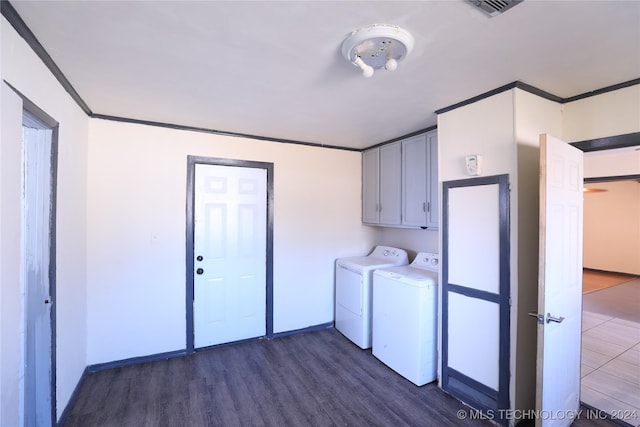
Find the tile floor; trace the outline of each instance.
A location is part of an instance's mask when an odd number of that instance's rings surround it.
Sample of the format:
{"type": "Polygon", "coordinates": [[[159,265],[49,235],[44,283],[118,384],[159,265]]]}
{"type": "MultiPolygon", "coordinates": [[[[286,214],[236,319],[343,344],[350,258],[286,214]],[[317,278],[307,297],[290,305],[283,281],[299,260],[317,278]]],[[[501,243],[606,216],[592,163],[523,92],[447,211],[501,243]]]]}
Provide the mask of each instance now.
{"type": "Polygon", "coordinates": [[[640,426],[640,323],[621,319],[593,312],[583,311],[582,337],[581,392],[581,400],[588,405],[607,412],[613,416],[633,426],[640,426]]]}

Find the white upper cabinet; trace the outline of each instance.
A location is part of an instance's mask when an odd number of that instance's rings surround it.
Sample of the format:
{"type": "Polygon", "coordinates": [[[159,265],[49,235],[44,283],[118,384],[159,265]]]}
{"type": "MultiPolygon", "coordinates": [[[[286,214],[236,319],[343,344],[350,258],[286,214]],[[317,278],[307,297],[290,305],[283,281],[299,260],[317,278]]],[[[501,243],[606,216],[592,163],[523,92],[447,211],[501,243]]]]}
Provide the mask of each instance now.
{"type": "Polygon", "coordinates": [[[363,152],[363,223],[388,226],[433,228],[438,226],[437,133],[436,130],[410,137],[403,140],[367,150],[363,152]]]}

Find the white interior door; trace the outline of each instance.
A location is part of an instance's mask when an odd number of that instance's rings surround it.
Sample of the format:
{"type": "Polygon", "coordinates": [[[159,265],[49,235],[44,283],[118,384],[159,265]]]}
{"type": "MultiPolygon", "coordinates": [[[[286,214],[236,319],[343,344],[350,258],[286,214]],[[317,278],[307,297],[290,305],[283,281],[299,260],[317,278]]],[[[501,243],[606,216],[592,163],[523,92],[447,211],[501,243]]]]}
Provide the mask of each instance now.
{"type": "Polygon", "coordinates": [[[39,128],[38,124],[29,116],[25,116],[23,130],[24,167],[23,172],[23,269],[25,288],[25,370],[24,374],[25,400],[25,426],[49,426],[53,424],[52,403],[52,332],[50,278],[51,218],[51,197],[52,193],[51,180],[52,130],[39,128]]]}
{"type": "Polygon", "coordinates": [[[552,136],[544,134],[540,136],[540,188],[539,287],[538,310],[537,377],[536,409],[544,415],[536,418],[536,426],[568,426],[579,409],[582,292],[583,172],[583,156],[580,150],[552,136]]]}
{"type": "Polygon", "coordinates": [[[205,164],[195,164],[194,222],[194,300],[193,304],[194,328],[194,347],[199,348],[266,335],[266,248],[267,226],[267,174],[266,169],[205,164]]]}

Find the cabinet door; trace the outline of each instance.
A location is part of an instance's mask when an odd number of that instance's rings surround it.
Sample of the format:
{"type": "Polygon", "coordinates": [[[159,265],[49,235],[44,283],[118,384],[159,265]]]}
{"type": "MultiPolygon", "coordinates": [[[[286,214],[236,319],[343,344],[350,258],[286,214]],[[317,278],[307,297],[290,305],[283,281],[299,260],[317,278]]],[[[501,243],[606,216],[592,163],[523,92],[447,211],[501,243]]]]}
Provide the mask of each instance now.
{"type": "Polygon", "coordinates": [[[428,181],[427,162],[428,158],[427,147],[427,136],[423,134],[402,141],[402,185],[403,191],[402,214],[402,225],[424,227],[427,227],[428,181]]]}
{"type": "Polygon", "coordinates": [[[370,224],[379,224],[379,160],[380,154],[379,148],[374,148],[363,152],[362,157],[362,222],[370,224]]]}
{"type": "Polygon", "coordinates": [[[426,134],[427,142],[428,175],[427,182],[427,202],[427,227],[432,228],[437,228],[439,225],[439,221],[438,217],[439,213],[438,191],[439,187],[438,182],[438,144],[437,131],[433,131],[426,134]]]}
{"type": "Polygon", "coordinates": [[[380,194],[379,198],[380,208],[379,225],[401,225],[401,203],[402,199],[401,190],[401,142],[397,142],[380,147],[380,163],[379,176],[380,194]]]}

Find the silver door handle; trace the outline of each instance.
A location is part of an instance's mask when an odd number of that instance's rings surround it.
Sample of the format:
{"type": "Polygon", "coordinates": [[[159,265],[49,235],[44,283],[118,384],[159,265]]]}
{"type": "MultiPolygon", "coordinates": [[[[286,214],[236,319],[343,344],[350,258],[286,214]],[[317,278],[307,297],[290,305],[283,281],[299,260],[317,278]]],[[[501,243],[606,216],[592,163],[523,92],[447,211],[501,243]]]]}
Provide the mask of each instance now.
{"type": "Polygon", "coordinates": [[[560,323],[565,319],[565,318],[561,316],[559,317],[555,317],[550,315],[550,313],[547,313],[546,322],[547,323],[553,322],[560,323]]]}
{"type": "MultiPolygon", "coordinates": [[[[545,316],[534,311],[535,312],[529,312],[528,315],[536,318],[539,324],[544,324],[545,322],[545,316]]],[[[561,323],[565,318],[561,316],[562,317],[555,317],[550,315],[550,313],[547,313],[546,318],[546,323],[554,322],[559,323],[561,323]]]]}

